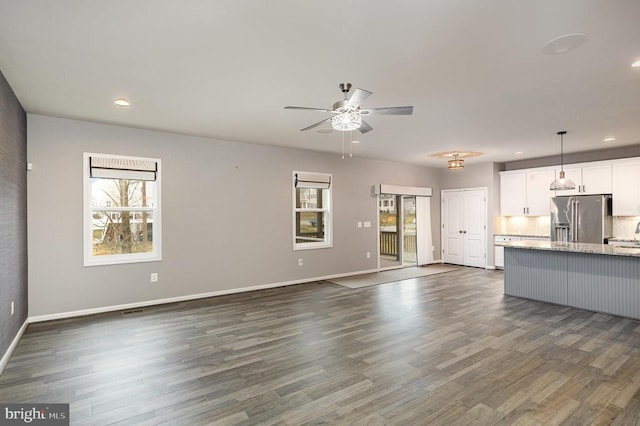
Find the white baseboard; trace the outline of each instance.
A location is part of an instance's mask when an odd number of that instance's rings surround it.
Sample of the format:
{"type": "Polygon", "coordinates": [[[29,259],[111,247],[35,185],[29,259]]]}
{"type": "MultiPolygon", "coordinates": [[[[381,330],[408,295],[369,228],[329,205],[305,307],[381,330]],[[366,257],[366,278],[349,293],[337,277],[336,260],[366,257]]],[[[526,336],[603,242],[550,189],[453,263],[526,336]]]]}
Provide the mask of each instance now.
{"type": "Polygon", "coordinates": [[[248,287],[180,296],[169,298],[159,299],[93,308],[45,315],[30,316],[27,322],[32,323],[83,316],[96,314],[144,307],[179,302],[232,294],[286,286],[345,277],[362,274],[377,272],[376,269],[341,274],[337,274],[311,278],[307,278],[291,281],[267,284],[248,287]]]}
{"type": "Polygon", "coordinates": [[[0,360],[0,375],[2,373],[19,342],[27,327],[29,323],[29,319],[26,319],[21,327],[10,345],[5,353],[0,360]]]}

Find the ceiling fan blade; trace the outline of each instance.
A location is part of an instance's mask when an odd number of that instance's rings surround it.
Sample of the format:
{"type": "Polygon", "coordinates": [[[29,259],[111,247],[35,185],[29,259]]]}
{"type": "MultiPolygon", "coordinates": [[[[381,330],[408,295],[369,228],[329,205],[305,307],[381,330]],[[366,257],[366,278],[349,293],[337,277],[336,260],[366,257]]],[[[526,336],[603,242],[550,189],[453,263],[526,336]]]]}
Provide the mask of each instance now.
{"type": "Polygon", "coordinates": [[[367,114],[392,115],[412,115],[413,111],[413,106],[404,106],[402,107],[392,107],[372,108],[364,109],[360,111],[362,115],[367,114]]]}
{"type": "Polygon", "coordinates": [[[363,120],[359,129],[360,133],[364,134],[374,129],[369,125],[369,124],[364,121],[363,120]]]}
{"type": "Polygon", "coordinates": [[[306,107],[288,106],[283,107],[286,109],[303,110],[307,110],[325,112],[334,112],[333,110],[329,109],[314,108],[306,107]]]}
{"type": "Polygon", "coordinates": [[[360,106],[362,102],[372,94],[373,93],[359,88],[357,88],[351,96],[348,101],[347,106],[350,107],[356,107],[356,108],[360,106]]]}
{"type": "Polygon", "coordinates": [[[331,120],[333,118],[331,117],[328,118],[323,120],[305,128],[304,128],[299,131],[304,131],[312,129],[321,125],[331,120]]]}

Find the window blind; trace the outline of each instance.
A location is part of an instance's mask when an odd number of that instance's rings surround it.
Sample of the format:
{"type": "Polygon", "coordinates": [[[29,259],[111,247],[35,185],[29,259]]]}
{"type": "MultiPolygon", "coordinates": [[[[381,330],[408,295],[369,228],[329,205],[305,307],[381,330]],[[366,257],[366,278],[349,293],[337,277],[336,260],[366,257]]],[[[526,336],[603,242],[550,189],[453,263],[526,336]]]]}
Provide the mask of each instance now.
{"type": "Polygon", "coordinates": [[[103,156],[92,156],[90,159],[90,178],[96,178],[119,179],[135,180],[152,181],[156,181],[158,171],[157,162],[152,160],[141,160],[126,158],[103,156]]]}
{"type": "Polygon", "coordinates": [[[331,181],[331,175],[322,173],[296,172],[295,175],[295,188],[309,188],[326,189],[330,187],[331,181]]]}

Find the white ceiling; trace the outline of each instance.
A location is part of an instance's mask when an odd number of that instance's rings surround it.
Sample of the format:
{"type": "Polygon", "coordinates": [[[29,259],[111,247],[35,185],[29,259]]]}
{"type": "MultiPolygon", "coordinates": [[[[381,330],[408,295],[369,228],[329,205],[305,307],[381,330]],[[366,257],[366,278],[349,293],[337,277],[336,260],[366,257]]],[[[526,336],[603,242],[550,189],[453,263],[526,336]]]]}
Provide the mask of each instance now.
{"type": "Polygon", "coordinates": [[[342,97],[337,85],[343,81],[373,92],[363,107],[415,105],[413,116],[370,116],[366,119],[375,130],[364,135],[353,133],[362,142],[354,148],[354,155],[443,167],[446,160],[430,158],[431,153],[452,150],[480,151],[485,154],[466,162],[507,161],[559,154],[558,130],[566,130],[565,151],[574,152],[640,143],[640,68],[631,68],[631,62],[640,59],[640,0],[384,0],[214,0],[131,0],[103,1],[69,0],[0,0],[0,67],[27,112],[246,142],[340,153],[342,134],[298,130],[327,117],[326,113],[284,110],[286,105],[328,108],[342,97]],[[552,39],[568,33],[585,33],[588,41],[577,49],[561,55],[544,55],[541,48],[552,39]],[[129,98],[133,106],[123,109],[111,103],[116,96],[129,98]],[[618,139],[611,144],[602,142],[610,134],[618,139]]]}

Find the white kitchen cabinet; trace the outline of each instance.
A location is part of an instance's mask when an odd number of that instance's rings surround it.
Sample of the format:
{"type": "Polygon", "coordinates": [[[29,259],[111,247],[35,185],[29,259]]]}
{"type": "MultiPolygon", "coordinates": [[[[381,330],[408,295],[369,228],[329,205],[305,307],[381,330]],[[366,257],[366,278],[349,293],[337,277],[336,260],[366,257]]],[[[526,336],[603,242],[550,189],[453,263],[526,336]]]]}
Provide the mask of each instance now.
{"type": "Polygon", "coordinates": [[[504,268],[504,246],[495,245],[500,243],[514,241],[520,241],[522,237],[518,236],[514,236],[501,235],[497,236],[494,236],[494,265],[497,268],[504,268]]]}
{"type": "Polygon", "coordinates": [[[504,247],[496,244],[499,244],[505,242],[525,240],[544,241],[549,241],[550,237],[527,236],[525,235],[520,236],[506,235],[494,235],[494,266],[497,268],[504,268],[504,247]]]}
{"type": "Polygon", "coordinates": [[[550,214],[550,198],[555,195],[555,191],[550,191],[549,187],[551,183],[555,178],[555,169],[530,169],[528,170],[500,172],[500,210],[502,216],[544,216],[550,214]]]}
{"type": "Polygon", "coordinates": [[[533,216],[543,216],[550,215],[550,201],[551,197],[555,196],[555,191],[549,190],[551,183],[556,179],[555,170],[542,170],[533,172],[534,171],[527,172],[527,214],[533,216]]]}
{"type": "Polygon", "coordinates": [[[570,190],[558,192],[558,195],[578,195],[601,194],[612,194],[612,164],[606,164],[598,163],[593,165],[572,165],[564,167],[565,176],[573,181],[576,185],[575,190],[570,190]]]}
{"type": "Polygon", "coordinates": [[[500,173],[500,210],[502,216],[514,216],[526,214],[526,172],[510,173],[500,173]]]}
{"type": "Polygon", "coordinates": [[[613,163],[612,168],[612,177],[613,211],[613,216],[636,216],[640,215],[640,159],[635,159],[631,160],[620,160],[613,163]]]}

